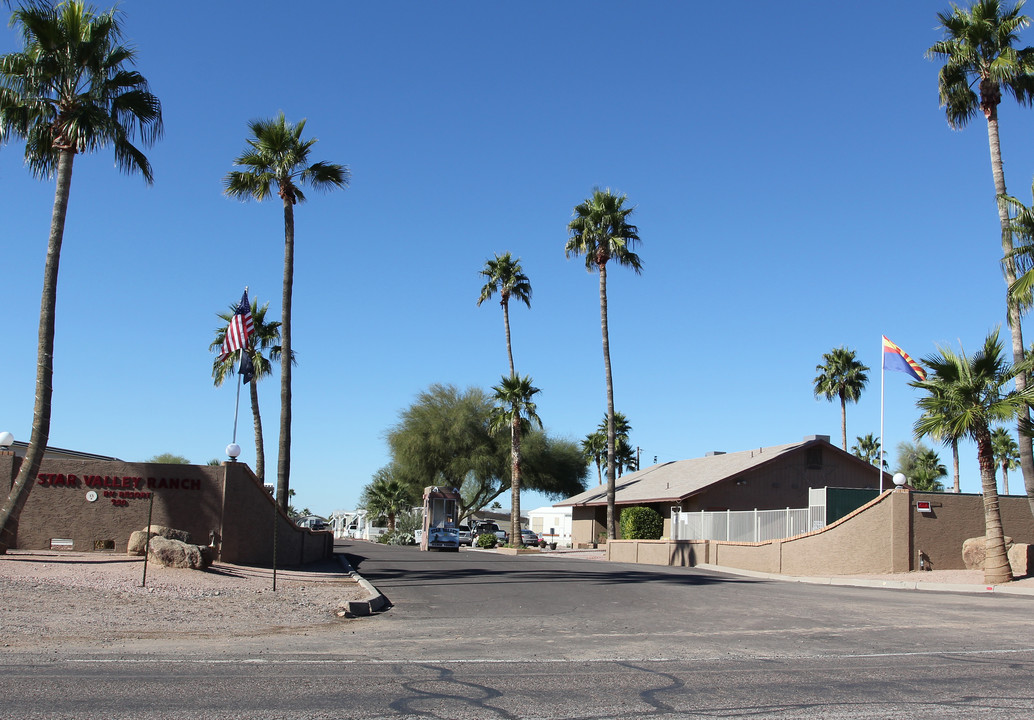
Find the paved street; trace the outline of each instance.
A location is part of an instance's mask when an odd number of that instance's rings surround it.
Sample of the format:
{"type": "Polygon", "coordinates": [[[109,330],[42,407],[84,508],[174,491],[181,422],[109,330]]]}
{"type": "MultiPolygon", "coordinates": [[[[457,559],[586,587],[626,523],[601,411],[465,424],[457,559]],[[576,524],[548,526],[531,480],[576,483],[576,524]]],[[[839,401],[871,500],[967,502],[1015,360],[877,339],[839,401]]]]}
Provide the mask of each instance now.
{"type": "Polygon", "coordinates": [[[393,606],[378,615],[294,632],[212,642],[143,640],[116,648],[83,647],[50,657],[5,654],[0,672],[0,717],[14,717],[493,718],[1029,718],[1034,716],[1034,603],[1031,598],[806,585],[732,577],[702,571],[530,556],[514,557],[483,552],[435,553],[356,542],[341,548],[357,570],[384,592],[393,606]]]}

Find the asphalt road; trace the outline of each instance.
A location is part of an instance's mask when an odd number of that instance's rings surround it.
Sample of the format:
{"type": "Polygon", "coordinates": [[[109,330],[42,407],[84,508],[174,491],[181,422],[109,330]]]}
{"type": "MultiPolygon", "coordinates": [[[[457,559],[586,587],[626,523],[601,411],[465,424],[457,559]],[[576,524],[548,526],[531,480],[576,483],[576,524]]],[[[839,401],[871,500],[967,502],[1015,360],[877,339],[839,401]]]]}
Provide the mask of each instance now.
{"type": "Polygon", "coordinates": [[[473,551],[445,554],[355,542],[344,549],[354,567],[386,594],[393,606],[378,615],[287,634],[231,639],[223,643],[149,642],[36,657],[0,656],[0,718],[227,718],[1006,718],[1034,718],[1034,603],[1031,598],[821,586],[746,579],[702,571],[523,556],[518,558],[473,551]]]}

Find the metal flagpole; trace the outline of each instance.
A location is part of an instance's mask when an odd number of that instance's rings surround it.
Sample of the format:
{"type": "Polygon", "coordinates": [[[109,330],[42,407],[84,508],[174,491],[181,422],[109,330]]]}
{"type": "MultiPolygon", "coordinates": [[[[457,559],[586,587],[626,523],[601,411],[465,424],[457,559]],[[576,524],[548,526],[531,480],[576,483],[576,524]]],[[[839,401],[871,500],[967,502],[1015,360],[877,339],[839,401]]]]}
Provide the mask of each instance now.
{"type": "Polygon", "coordinates": [[[885,363],[883,362],[884,350],[881,337],[880,359],[881,357],[881,401],[880,424],[880,450],[878,471],[880,479],[879,490],[882,495],[883,489],[883,480],[884,434],[884,409],[885,363]]]}

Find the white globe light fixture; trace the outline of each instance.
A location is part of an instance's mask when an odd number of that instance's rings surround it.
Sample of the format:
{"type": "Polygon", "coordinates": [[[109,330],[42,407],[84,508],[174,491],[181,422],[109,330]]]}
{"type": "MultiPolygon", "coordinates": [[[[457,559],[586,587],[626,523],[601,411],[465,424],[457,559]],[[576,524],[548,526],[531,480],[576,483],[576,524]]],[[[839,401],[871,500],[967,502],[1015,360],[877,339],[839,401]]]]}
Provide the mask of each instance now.
{"type": "Polygon", "coordinates": [[[241,447],[236,443],[232,443],[227,445],[225,451],[227,456],[230,458],[231,462],[235,462],[241,453],[241,447]]]}
{"type": "Polygon", "coordinates": [[[898,488],[902,488],[905,484],[907,480],[906,476],[902,473],[899,472],[894,474],[893,479],[894,484],[898,488]]]}
{"type": "Polygon", "coordinates": [[[0,450],[8,450],[14,442],[14,436],[9,432],[5,431],[0,433],[0,450]]]}

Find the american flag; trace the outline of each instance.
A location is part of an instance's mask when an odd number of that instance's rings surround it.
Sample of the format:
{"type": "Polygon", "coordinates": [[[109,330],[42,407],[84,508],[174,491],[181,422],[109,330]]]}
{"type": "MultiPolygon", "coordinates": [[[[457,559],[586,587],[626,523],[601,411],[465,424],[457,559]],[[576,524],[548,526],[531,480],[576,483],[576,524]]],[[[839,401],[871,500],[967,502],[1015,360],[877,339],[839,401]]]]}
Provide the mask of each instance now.
{"type": "Polygon", "coordinates": [[[226,359],[236,351],[247,347],[249,338],[254,331],[254,326],[246,287],[239,305],[235,308],[235,312],[228,325],[221,353],[218,360],[222,361],[226,359]]]}

